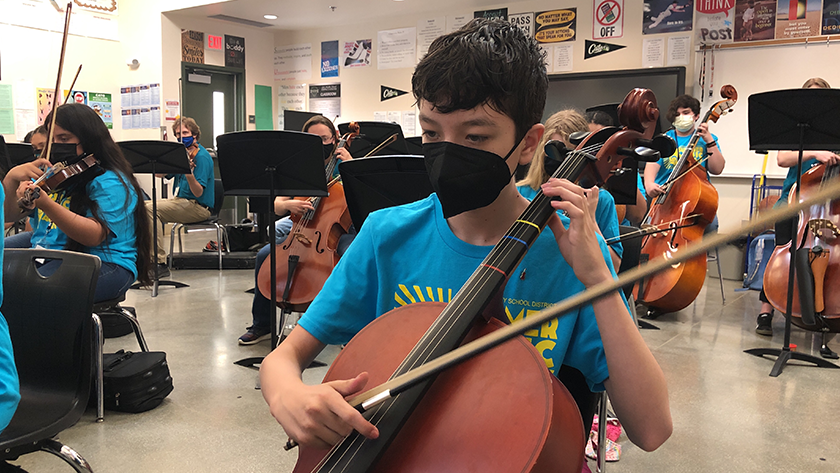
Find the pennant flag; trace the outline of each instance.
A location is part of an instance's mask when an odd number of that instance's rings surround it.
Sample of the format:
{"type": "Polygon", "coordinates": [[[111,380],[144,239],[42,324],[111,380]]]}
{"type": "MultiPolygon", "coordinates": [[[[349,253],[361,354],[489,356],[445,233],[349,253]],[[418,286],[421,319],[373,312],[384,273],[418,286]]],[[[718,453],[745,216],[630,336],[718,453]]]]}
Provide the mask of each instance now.
{"type": "Polygon", "coordinates": [[[585,40],[585,54],[584,59],[588,59],[597,56],[622,49],[627,46],[607,43],[595,41],[585,40]]]}
{"type": "Polygon", "coordinates": [[[408,92],[401,90],[381,85],[380,101],[384,101],[393,98],[401,96],[407,94],[408,92]]]}

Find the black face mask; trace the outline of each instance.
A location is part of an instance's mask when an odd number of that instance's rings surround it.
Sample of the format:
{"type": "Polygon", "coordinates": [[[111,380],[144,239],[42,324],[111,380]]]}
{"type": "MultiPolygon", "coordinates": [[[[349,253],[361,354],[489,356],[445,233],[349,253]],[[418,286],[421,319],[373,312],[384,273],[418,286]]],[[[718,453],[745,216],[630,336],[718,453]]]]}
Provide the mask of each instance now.
{"type": "Polygon", "coordinates": [[[511,180],[512,174],[507,164],[507,160],[519,144],[514,145],[504,158],[492,152],[471,148],[448,142],[423,143],[423,152],[425,159],[425,165],[432,185],[441,203],[444,217],[448,218],[464,212],[484,207],[492,203],[511,180]]]}
{"type": "Polygon", "coordinates": [[[326,160],[330,158],[335,148],[335,144],[322,144],[323,148],[324,158],[326,160]]]}

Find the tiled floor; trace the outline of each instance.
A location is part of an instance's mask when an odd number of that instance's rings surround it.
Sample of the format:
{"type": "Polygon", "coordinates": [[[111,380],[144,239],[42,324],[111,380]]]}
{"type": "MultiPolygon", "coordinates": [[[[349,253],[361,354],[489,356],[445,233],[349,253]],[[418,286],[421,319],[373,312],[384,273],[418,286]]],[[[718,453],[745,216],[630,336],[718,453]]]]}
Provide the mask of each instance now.
{"type": "MultiPolygon", "coordinates": [[[[758,304],[756,292],[736,292],[737,282],[726,281],[727,304],[722,307],[716,279],[707,279],[706,286],[694,303],[679,313],[663,315],[654,322],[661,330],[643,330],[643,335],[666,374],[675,429],[672,438],[656,452],[644,453],[622,437],[623,453],[620,462],[608,464],[606,471],[757,472],[840,471],[840,449],[835,435],[840,418],[836,404],[840,401],[840,370],[815,369],[809,366],[788,366],[778,379],[767,376],[774,363],[742,353],[752,347],[779,347],[782,342],[783,318],[776,316],[773,338],[757,336],[753,330],[758,304]]],[[[105,423],[96,423],[90,409],[77,425],[60,434],[60,440],[82,454],[98,472],[291,472],[297,454],[281,449],[286,440],[283,430],[271,417],[256,386],[257,372],[232,364],[239,358],[266,354],[268,341],[251,347],[237,346],[237,338],[249,323],[251,295],[244,292],[254,284],[252,270],[201,271],[173,271],[172,278],[191,284],[187,289],[162,288],[158,297],[151,299],[149,291],[129,290],[128,305],[134,305],[151,349],[166,351],[176,389],[161,407],[143,414],[106,413],[105,423]]],[[[38,452],[21,458],[18,463],[31,472],[71,471],[69,467],[50,455],[38,452]]],[[[794,329],[793,340],[801,351],[817,352],[819,345],[813,335],[794,329]]],[[[106,351],[137,348],[132,336],[107,341],[106,351]]],[[[306,371],[307,381],[318,382],[327,369],[321,368],[306,371]]],[[[338,350],[331,346],[320,357],[329,362],[338,350]]]]}

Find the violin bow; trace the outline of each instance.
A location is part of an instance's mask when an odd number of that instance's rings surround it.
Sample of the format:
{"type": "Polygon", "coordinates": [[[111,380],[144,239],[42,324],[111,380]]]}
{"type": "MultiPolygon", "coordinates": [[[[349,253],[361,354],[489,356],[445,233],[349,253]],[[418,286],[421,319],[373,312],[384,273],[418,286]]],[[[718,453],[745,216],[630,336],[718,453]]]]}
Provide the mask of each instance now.
{"type": "Polygon", "coordinates": [[[65,19],[62,43],[58,70],[52,103],[52,109],[50,113],[50,122],[48,131],[46,148],[44,154],[41,156],[50,161],[53,141],[55,123],[60,94],[60,87],[66,49],[67,40],[69,35],[69,25],[71,16],[72,2],[67,4],[65,11],[65,19]]]}
{"type": "Polygon", "coordinates": [[[743,235],[768,226],[778,221],[791,218],[812,205],[818,205],[840,198],[840,182],[836,182],[824,188],[812,197],[804,201],[767,212],[763,215],[733,230],[728,234],[720,233],[709,237],[698,243],[688,245],[676,251],[671,258],[659,258],[624,273],[616,279],[603,282],[564,300],[548,308],[496,330],[485,336],[464,345],[417,368],[386,382],[351,399],[349,403],[362,413],[388,399],[393,397],[426,379],[500,344],[565,314],[591,303],[596,300],[678,263],[705,253],[710,249],[730,243],[743,235]]]}
{"type": "Polygon", "coordinates": [[[82,65],[80,64],[68,91],[68,93],[63,103],[66,104],[69,102],[73,89],[82,69],[82,65]]]}

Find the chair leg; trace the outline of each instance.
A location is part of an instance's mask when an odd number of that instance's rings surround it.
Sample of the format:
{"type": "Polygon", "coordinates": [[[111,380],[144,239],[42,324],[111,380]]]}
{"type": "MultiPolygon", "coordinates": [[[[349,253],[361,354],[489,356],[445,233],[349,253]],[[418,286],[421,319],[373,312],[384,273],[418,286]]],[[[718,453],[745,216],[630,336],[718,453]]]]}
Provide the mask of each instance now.
{"type": "Polygon", "coordinates": [[[173,256],[175,232],[178,224],[173,224],[170,234],[170,243],[169,252],[167,260],[169,270],[172,271],[172,266],[173,256]]]}
{"type": "Polygon", "coordinates": [[[608,399],[606,391],[602,391],[599,396],[599,404],[598,445],[596,465],[596,469],[597,473],[603,473],[606,461],[606,441],[607,419],[607,401],[608,399]]]}
{"type": "Polygon", "coordinates": [[[94,473],[89,463],[79,454],[71,448],[53,439],[47,439],[39,442],[39,450],[50,453],[60,458],[74,468],[77,473],[94,473]]]}
{"type": "Polygon", "coordinates": [[[217,243],[218,261],[218,268],[221,272],[223,268],[223,249],[224,243],[222,237],[222,233],[221,228],[219,224],[215,224],[217,235],[217,240],[216,238],[217,243]]]}
{"type": "Polygon", "coordinates": [[[722,301],[722,304],[725,304],[725,294],[721,269],[718,249],[715,247],[715,261],[716,261],[719,278],[719,282],[722,301]]]}
{"type": "Polygon", "coordinates": [[[128,320],[132,326],[132,329],[137,339],[139,345],[142,351],[147,352],[149,351],[148,347],[141,329],[138,321],[136,317],[130,312],[123,307],[119,307],[117,314],[128,320]]]}
{"type": "Polygon", "coordinates": [[[104,342],[103,327],[100,317],[94,313],[92,317],[94,328],[93,339],[94,349],[95,392],[96,400],[96,421],[100,422],[104,421],[104,402],[103,355],[104,342]]]}

